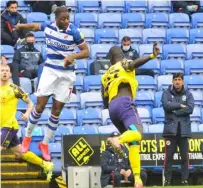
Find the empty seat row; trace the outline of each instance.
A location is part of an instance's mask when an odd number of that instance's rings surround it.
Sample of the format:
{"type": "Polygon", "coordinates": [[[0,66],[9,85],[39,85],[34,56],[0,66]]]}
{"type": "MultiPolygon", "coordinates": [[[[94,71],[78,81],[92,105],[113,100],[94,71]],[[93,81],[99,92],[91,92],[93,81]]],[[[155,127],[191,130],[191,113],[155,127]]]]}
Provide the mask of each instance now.
{"type": "MultiPolygon", "coordinates": [[[[115,1],[99,0],[94,0],[90,1],[86,0],[66,0],[66,6],[71,7],[73,12],[172,12],[173,10],[173,6],[171,0],[165,1],[161,1],[141,0],[137,1],[131,0],[119,0],[115,1]]],[[[32,11],[32,8],[27,4],[23,1],[19,1],[18,4],[18,11],[27,12],[28,12],[32,11]]],[[[1,9],[3,10],[6,6],[6,4],[7,0],[3,0],[2,2],[1,0],[1,9]]],[[[203,6],[203,4],[202,0],[200,2],[200,6],[203,6]]]]}
{"type": "Polygon", "coordinates": [[[84,35],[86,41],[91,44],[96,43],[96,44],[107,43],[112,43],[114,44],[121,43],[122,39],[124,36],[128,36],[131,38],[131,42],[133,43],[142,44],[147,44],[156,42],[163,43],[171,44],[174,43],[183,43],[188,44],[188,43],[192,44],[197,43],[203,43],[203,30],[202,28],[194,29],[174,28],[170,29],[157,28],[145,29],[131,29],[133,28],[127,29],[113,29],[109,28],[105,29],[80,28],[80,30],[84,35]]]}
{"type": "MultiPolygon", "coordinates": [[[[116,28],[151,28],[155,27],[174,28],[180,27],[189,28],[198,28],[203,27],[203,21],[202,17],[203,13],[193,13],[191,22],[188,15],[183,13],[173,13],[169,14],[165,13],[147,13],[149,14],[141,13],[126,13],[122,14],[118,13],[99,13],[101,14],[93,13],[70,13],[70,22],[75,24],[76,27],[81,28],[89,27],[96,28],[107,28],[111,27],[116,28]]],[[[36,23],[49,22],[55,22],[55,15],[53,14],[50,15],[50,19],[45,13],[37,12],[31,12],[33,13],[23,14],[29,23],[38,22],[36,23]]]]}

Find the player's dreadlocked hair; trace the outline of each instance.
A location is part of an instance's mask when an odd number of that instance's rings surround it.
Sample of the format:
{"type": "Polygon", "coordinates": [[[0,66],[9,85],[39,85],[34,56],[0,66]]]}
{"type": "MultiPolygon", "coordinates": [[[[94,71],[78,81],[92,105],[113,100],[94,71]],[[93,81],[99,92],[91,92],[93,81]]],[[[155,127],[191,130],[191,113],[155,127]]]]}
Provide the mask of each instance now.
{"type": "Polygon", "coordinates": [[[71,8],[70,7],[62,6],[61,7],[57,7],[55,11],[54,12],[56,17],[58,17],[59,14],[63,12],[71,12],[71,8]]]}

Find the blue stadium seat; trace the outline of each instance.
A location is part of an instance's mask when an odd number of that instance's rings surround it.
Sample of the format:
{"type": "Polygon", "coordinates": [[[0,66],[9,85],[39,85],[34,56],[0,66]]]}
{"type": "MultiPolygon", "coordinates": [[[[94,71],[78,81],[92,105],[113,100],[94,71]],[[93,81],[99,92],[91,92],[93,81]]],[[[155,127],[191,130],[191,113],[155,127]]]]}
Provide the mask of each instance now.
{"type": "Polygon", "coordinates": [[[171,11],[171,1],[163,1],[157,0],[159,1],[148,1],[148,4],[149,12],[153,13],[151,12],[166,12],[170,13],[171,11]]]}
{"type": "Polygon", "coordinates": [[[98,15],[95,13],[79,13],[75,14],[75,26],[79,28],[80,27],[88,27],[97,28],[98,26],[98,15]]]}
{"type": "Polygon", "coordinates": [[[199,132],[203,132],[203,124],[200,124],[198,128],[199,130],[199,132]]]}
{"type": "Polygon", "coordinates": [[[66,6],[71,8],[72,10],[72,12],[78,12],[77,0],[66,0],[66,6]]]}
{"type": "Polygon", "coordinates": [[[22,100],[20,100],[18,101],[17,110],[21,111],[25,111],[27,108],[27,104],[22,100]]]}
{"type": "Polygon", "coordinates": [[[28,14],[27,15],[27,22],[30,23],[42,23],[48,21],[48,18],[46,14],[41,12],[32,12],[28,14]]]}
{"type": "Polygon", "coordinates": [[[27,78],[23,77],[20,77],[20,85],[24,90],[26,93],[32,93],[32,87],[31,80],[27,78]]]}
{"type": "Polygon", "coordinates": [[[115,125],[108,125],[104,126],[101,126],[97,129],[99,129],[99,133],[102,134],[110,134],[114,132],[119,132],[117,128],[116,129],[115,125]]]}
{"type": "Polygon", "coordinates": [[[149,132],[150,133],[152,134],[163,133],[164,125],[165,124],[152,124],[154,125],[150,125],[148,126],[149,132]]]}
{"type": "Polygon", "coordinates": [[[1,55],[5,56],[7,60],[8,63],[11,63],[13,59],[14,54],[14,50],[12,46],[8,45],[1,45],[1,55]]]}
{"type": "Polygon", "coordinates": [[[167,28],[168,28],[169,17],[167,13],[148,13],[150,14],[146,14],[146,28],[160,27],[167,28]]]}
{"type": "Polygon", "coordinates": [[[152,113],[153,123],[156,124],[163,123],[165,119],[164,111],[163,108],[154,108],[153,110],[152,108],[152,113]]]}
{"type": "MultiPolygon", "coordinates": [[[[71,23],[74,23],[75,19],[73,18],[75,18],[75,14],[71,12],[70,14],[69,12],[69,18],[71,23]]],[[[51,14],[50,15],[50,20],[51,22],[55,22],[55,14],[53,13],[51,14]]]]}
{"type": "Polygon", "coordinates": [[[88,125],[84,125],[86,126],[81,126],[73,127],[73,134],[77,134],[76,135],[78,134],[80,135],[87,134],[98,134],[98,128],[96,126],[88,125]]]}
{"type": "MultiPolygon", "coordinates": [[[[36,126],[32,133],[32,141],[41,141],[44,137],[44,129],[42,127],[36,126]]],[[[23,135],[25,135],[24,132],[23,135]]]]}
{"type": "Polygon", "coordinates": [[[192,60],[186,60],[184,63],[185,71],[185,75],[195,74],[199,73],[203,74],[203,65],[202,60],[198,59],[194,59],[192,60]]]}
{"type": "Polygon", "coordinates": [[[100,12],[101,10],[99,3],[99,0],[93,0],[95,1],[88,0],[84,0],[82,1],[77,1],[78,12],[82,12],[80,13],[87,12],[100,12]]]}
{"type": "Polygon", "coordinates": [[[103,126],[110,125],[108,126],[112,125],[112,122],[110,118],[109,111],[108,109],[104,109],[101,111],[102,117],[103,126]]]}
{"type": "Polygon", "coordinates": [[[78,96],[81,92],[82,94],[83,88],[83,81],[82,77],[78,77],[80,76],[76,77],[76,80],[74,85],[76,89],[76,93],[78,96]]]}
{"type": "Polygon", "coordinates": [[[191,122],[195,122],[200,124],[201,122],[201,109],[203,108],[195,107],[192,114],[190,116],[190,120],[191,122]]]}
{"type": "Polygon", "coordinates": [[[85,38],[85,41],[91,44],[93,44],[95,39],[95,30],[92,28],[80,28],[81,33],[83,33],[85,38]]]}
{"type": "Polygon", "coordinates": [[[177,73],[175,72],[180,72],[184,73],[184,65],[183,60],[175,59],[170,59],[166,60],[162,60],[160,64],[161,66],[161,73],[162,75],[166,74],[177,73]]]}
{"type": "Polygon", "coordinates": [[[122,15],[122,28],[144,28],[145,26],[145,14],[143,13],[125,13],[123,14],[122,15]]]}
{"type": "Polygon", "coordinates": [[[105,43],[117,44],[118,42],[118,31],[117,29],[113,29],[107,28],[105,29],[96,29],[95,32],[95,42],[96,44],[105,43]]]}
{"type": "Polygon", "coordinates": [[[38,146],[40,142],[38,141],[35,142],[34,140],[32,143],[31,141],[30,147],[30,151],[34,153],[38,156],[41,157],[42,155],[41,151],[38,149],[38,146]]]}
{"type": "Polygon", "coordinates": [[[164,60],[172,58],[186,59],[186,46],[183,44],[167,44],[163,45],[163,58],[164,60]]]}
{"type": "MultiPolygon", "coordinates": [[[[142,44],[140,45],[139,46],[139,53],[140,57],[147,56],[148,56],[152,53],[153,49],[153,44],[142,44]]],[[[162,45],[160,44],[158,44],[158,46],[160,50],[160,52],[158,56],[156,57],[159,59],[163,58],[162,57],[162,45]]]]}
{"type": "Polygon", "coordinates": [[[163,92],[164,91],[157,91],[159,92],[155,92],[155,97],[154,104],[155,102],[154,106],[158,108],[163,106],[162,105],[162,104],[161,100],[163,92]]]}
{"type": "Polygon", "coordinates": [[[184,76],[184,82],[186,86],[190,89],[203,89],[203,76],[199,75],[191,75],[187,76],[184,76]]]}
{"type": "Polygon", "coordinates": [[[148,10],[148,1],[146,0],[137,1],[133,0],[125,0],[125,5],[126,9],[125,11],[126,13],[135,12],[142,12],[146,13],[148,10]]]}
{"type": "Polygon", "coordinates": [[[149,61],[145,64],[138,68],[141,69],[146,69],[153,70],[155,74],[160,74],[160,61],[157,59],[153,59],[149,61]]]}
{"type": "Polygon", "coordinates": [[[62,162],[61,158],[57,157],[59,158],[54,157],[54,159],[53,157],[51,161],[55,164],[54,165],[53,174],[60,174],[62,171],[62,162]]]}
{"type": "Polygon", "coordinates": [[[20,11],[25,12],[30,12],[30,5],[25,3],[24,1],[18,1],[18,9],[17,7],[18,11],[22,12],[20,11]]]}
{"type": "Polygon", "coordinates": [[[192,14],[192,28],[200,28],[201,27],[202,29],[203,25],[203,13],[196,13],[192,14]]]}
{"type": "Polygon", "coordinates": [[[166,37],[167,44],[178,43],[183,43],[188,44],[189,42],[189,30],[184,28],[170,28],[172,29],[168,29],[166,34],[167,36],[166,35],[167,39],[166,37]]]}
{"type": "Polygon", "coordinates": [[[166,44],[166,30],[161,28],[151,28],[147,29],[143,29],[142,31],[143,39],[143,44],[147,44],[156,42],[164,44],[165,42],[166,44]]]}
{"type": "Polygon", "coordinates": [[[141,75],[137,76],[136,77],[136,78],[139,84],[139,88],[137,89],[142,90],[147,90],[145,89],[150,90],[156,90],[157,88],[155,81],[155,79],[151,76],[149,76],[145,75],[147,76],[141,75]]]}
{"type": "Polygon", "coordinates": [[[189,28],[190,28],[190,20],[188,15],[184,13],[171,13],[169,16],[169,24],[170,28],[180,27],[189,28]]]}
{"type": "Polygon", "coordinates": [[[194,100],[194,104],[197,106],[202,106],[203,104],[203,96],[202,91],[196,90],[191,90],[190,92],[192,93],[194,100]]]}
{"type": "Polygon", "coordinates": [[[191,131],[192,133],[196,133],[199,132],[198,127],[199,127],[199,123],[197,122],[191,122],[191,131]]]}
{"type": "Polygon", "coordinates": [[[203,44],[190,44],[188,45],[187,46],[187,59],[194,59],[199,58],[203,59],[203,44]]]}
{"type": "Polygon", "coordinates": [[[62,151],[61,147],[61,143],[51,143],[47,144],[49,145],[49,150],[52,158],[58,158],[56,157],[61,158],[61,151],[62,151]]]}
{"type": "Polygon", "coordinates": [[[123,37],[125,36],[129,36],[131,38],[131,42],[134,43],[136,43],[141,44],[142,42],[142,30],[140,29],[135,29],[129,28],[131,29],[120,29],[119,32],[119,42],[121,42],[123,37]]]}
{"type": "Polygon", "coordinates": [[[68,125],[72,126],[76,126],[77,125],[76,118],[76,114],[75,110],[69,109],[64,108],[61,113],[60,115],[59,122],[60,126],[62,124],[66,126],[68,125]]]}
{"type": "Polygon", "coordinates": [[[172,82],[172,77],[174,76],[170,75],[160,75],[162,76],[158,76],[157,80],[158,86],[158,90],[161,91],[164,89],[167,89],[170,84],[171,86],[172,82]]]}
{"type": "Polygon", "coordinates": [[[150,110],[147,108],[142,107],[138,107],[137,110],[142,123],[143,124],[152,124],[152,120],[150,110]]]}
{"type": "Polygon", "coordinates": [[[99,92],[85,92],[87,93],[83,93],[80,95],[81,107],[82,109],[87,108],[97,107],[98,108],[103,109],[103,101],[101,95],[101,93],[99,92]]]}
{"type": "Polygon", "coordinates": [[[38,32],[33,32],[33,35],[34,33],[36,43],[46,44],[45,43],[45,35],[44,31],[36,31],[38,32]]]}
{"type": "Polygon", "coordinates": [[[6,1],[2,1],[0,2],[1,4],[1,10],[2,12],[5,8],[6,10],[6,1]]]}
{"type": "Polygon", "coordinates": [[[35,105],[37,100],[37,96],[33,94],[32,95],[31,93],[30,98],[34,105],[35,105]]]}
{"type": "Polygon", "coordinates": [[[122,27],[121,22],[121,14],[119,13],[102,13],[98,15],[98,20],[99,28],[120,28],[122,27]]]}
{"type": "Polygon", "coordinates": [[[53,101],[53,97],[51,96],[50,96],[45,107],[49,109],[51,109],[53,101]]]}
{"type": "Polygon", "coordinates": [[[87,72],[88,70],[88,75],[91,75],[92,74],[91,69],[91,64],[96,60],[94,59],[88,59],[88,65],[87,72]]]}
{"type": "Polygon", "coordinates": [[[190,44],[201,43],[203,43],[203,28],[199,28],[195,29],[190,29],[190,44]]]}
{"type": "Polygon", "coordinates": [[[70,101],[63,106],[66,108],[75,110],[74,109],[76,110],[80,108],[80,101],[78,99],[76,94],[72,93],[70,99],[70,101]]]}
{"type": "Polygon", "coordinates": [[[125,7],[124,0],[119,0],[115,1],[111,0],[112,1],[101,0],[101,4],[102,12],[106,13],[107,12],[125,12],[125,7]]]}
{"type": "Polygon", "coordinates": [[[96,109],[85,109],[83,110],[78,110],[77,113],[77,125],[79,126],[86,125],[91,124],[89,125],[94,125],[101,126],[102,124],[101,111],[96,109]]]}
{"type": "Polygon", "coordinates": [[[58,126],[54,136],[54,142],[61,142],[63,134],[64,135],[68,135],[72,134],[72,127],[68,126],[64,126],[60,125],[61,126],[58,126]]]}
{"type": "Polygon", "coordinates": [[[75,71],[76,75],[83,75],[83,76],[87,75],[87,59],[78,59],[80,60],[76,60],[76,70],[75,71]]]}
{"type": "Polygon", "coordinates": [[[45,108],[41,115],[40,119],[39,120],[38,125],[46,125],[48,121],[48,120],[50,117],[51,113],[50,109],[45,108]]]}
{"type": "Polygon", "coordinates": [[[201,123],[203,123],[203,107],[201,110],[201,123]]]}
{"type": "Polygon", "coordinates": [[[137,107],[138,106],[152,106],[153,108],[154,104],[154,92],[147,91],[149,92],[143,91],[137,91],[135,101],[134,101],[137,107]]]}
{"type": "Polygon", "coordinates": [[[109,52],[110,48],[114,45],[110,44],[95,44],[91,45],[91,59],[105,58],[109,52]]]}
{"type": "Polygon", "coordinates": [[[84,90],[85,92],[92,91],[96,91],[101,90],[101,75],[88,75],[90,76],[86,76],[84,79],[84,90]]]}

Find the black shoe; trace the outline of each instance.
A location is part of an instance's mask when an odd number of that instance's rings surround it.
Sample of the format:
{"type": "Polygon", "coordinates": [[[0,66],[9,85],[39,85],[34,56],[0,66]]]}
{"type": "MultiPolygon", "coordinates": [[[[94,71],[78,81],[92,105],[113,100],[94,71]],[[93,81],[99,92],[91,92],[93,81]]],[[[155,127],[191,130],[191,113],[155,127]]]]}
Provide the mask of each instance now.
{"type": "Polygon", "coordinates": [[[189,181],[185,180],[181,182],[181,185],[184,186],[188,186],[188,182],[189,181]]]}
{"type": "Polygon", "coordinates": [[[172,183],[168,180],[165,180],[164,186],[170,186],[171,184],[172,183]]]}

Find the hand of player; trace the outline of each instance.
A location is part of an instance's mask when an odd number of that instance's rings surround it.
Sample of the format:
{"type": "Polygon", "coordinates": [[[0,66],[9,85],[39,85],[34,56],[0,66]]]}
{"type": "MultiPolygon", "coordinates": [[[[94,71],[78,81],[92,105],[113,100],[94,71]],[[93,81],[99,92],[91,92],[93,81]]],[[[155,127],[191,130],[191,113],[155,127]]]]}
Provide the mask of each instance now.
{"type": "Polygon", "coordinates": [[[156,56],[160,53],[160,49],[158,47],[158,43],[156,41],[153,46],[153,55],[156,56]]]}
{"type": "Polygon", "coordinates": [[[128,178],[131,174],[132,173],[130,169],[126,171],[125,176],[128,178]]]}
{"type": "Polygon", "coordinates": [[[198,5],[193,5],[192,11],[193,9],[194,13],[198,8],[198,5]]]}
{"type": "Polygon", "coordinates": [[[72,64],[74,60],[74,56],[72,55],[67,57],[64,59],[64,67],[67,67],[72,64]]]}
{"type": "Polygon", "coordinates": [[[27,113],[22,113],[21,116],[22,120],[27,121],[29,116],[29,114],[27,113]]]}

